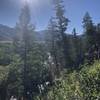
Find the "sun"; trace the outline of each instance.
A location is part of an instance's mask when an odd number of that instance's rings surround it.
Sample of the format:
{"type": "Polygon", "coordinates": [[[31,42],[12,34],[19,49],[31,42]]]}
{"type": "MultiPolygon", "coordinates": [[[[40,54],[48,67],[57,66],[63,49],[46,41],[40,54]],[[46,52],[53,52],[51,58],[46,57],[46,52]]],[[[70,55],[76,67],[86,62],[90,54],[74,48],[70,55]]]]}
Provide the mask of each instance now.
{"type": "Polygon", "coordinates": [[[20,2],[22,6],[28,4],[32,9],[33,7],[36,8],[40,5],[40,0],[19,0],[22,2],[20,2]]]}
{"type": "Polygon", "coordinates": [[[29,3],[33,0],[21,0],[24,2],[25,4],[25,2],[29,3]]]}
{"type": "Polygon", "coordinates": [[[20,0],[23,2],[21,3],[26,3],[26,2],[30,4],[35,4],[39,1],[37,0],[20,0]]]}

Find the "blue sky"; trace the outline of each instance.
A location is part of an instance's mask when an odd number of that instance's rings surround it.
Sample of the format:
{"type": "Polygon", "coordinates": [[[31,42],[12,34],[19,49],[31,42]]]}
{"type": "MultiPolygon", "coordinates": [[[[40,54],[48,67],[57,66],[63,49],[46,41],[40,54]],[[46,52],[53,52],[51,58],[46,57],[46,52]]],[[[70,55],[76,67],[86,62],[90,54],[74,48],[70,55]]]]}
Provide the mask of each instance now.
{"type": "MultiPolygon", "coordinates": [[[[67,32],[71,33],[73,28],[77,28],[76,29],[78,33],[82,33],[83,29],[82,28],[82,19],[84,15],[87,11],[89,12],[94,22],[95,23],[99,23],[100,21],[100,0],[64,0],[64,3],[66,11],[65,16],[68,17],[71,22],[69,24],[67,32]]],[[[33,0],[34,2],[30,4],[31,12],[31,16],[32,14],[31,18],[32,18],[31,22],[35,24],[36,24],[36,28],[38,29],[35,30],[42,30],[46,29],[46,28],[48,24],[48,22],[51,16],[53,16],[53,9],[52,5],[51,0],[35,0],[35,1],[33,0]]],[[[0,24],[8,25],[12,27],[14,27],[17,21],[18,21],[18,17],[20,13],[20,10],[23,4],[22,4],[21,0],[0,0],[0,24]]]]}

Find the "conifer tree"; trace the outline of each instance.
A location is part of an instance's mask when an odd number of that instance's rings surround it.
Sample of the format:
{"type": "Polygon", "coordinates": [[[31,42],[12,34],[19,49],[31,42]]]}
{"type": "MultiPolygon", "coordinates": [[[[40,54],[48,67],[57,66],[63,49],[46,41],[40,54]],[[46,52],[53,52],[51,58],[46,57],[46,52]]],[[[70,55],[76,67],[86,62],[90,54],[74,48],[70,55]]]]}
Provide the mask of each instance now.
{"type": "Polygon", "coordinates": [[[97,24],[96,29],[97,37],[96,35],[96,40],[99,47],[100,47],[100,24],[97,24]]]}
{"type": "Polygon", "coordinates": [[[96,29],[94,25],[91,17],[88,12],[87,12],[84,17],[83,20],[83,25],[84,31],[86,38],[86,48],[88,49],[92,47],[92,46],[96,44],[96,29]]]}
{"type": "Polygon", "coordinates": [[[53,71],[55,75],[59,75],[60,73],[61,68],[60,57],[61,52],[60,52],[58,43],[59,39],[59,33],[58,35],[56,24],[54,16],[53,18],[52,16],[49,22],[48,29],[48,30],[45,38],[48,50],[47,51],[49,52],[53,59],[53,63],[54,63],[53,67],[56,67],[52,69],[55,69],[53,71]]]}
{"type": "Polygon", "coordinates": [[[79,65],[80,64],[83,62],[81,61],[83,54],[83,52],[82,47],[83,49],[82,45],[82,41],[80,37],[79,35],[78,37],[78,35],[75,28],[74,27],[72,34],[73,34],[72,43],[73,41],[72,46],[73,50],[72,55],[73,53],[72,58],[74,62],[74,67],[77,67],[78,69],[79,65]]]}
{"type": "Polygon", "coordinates": [[[30,91],[30,87],[29,84],[31,84],[30,78],[28,74],[32,72],[29,72],[29,71],[31,67],[29,63],[29,58],[30,58],[29,54],[33,47],[33,41],[34,41],[33,37],[34,29],[32,25],[31,23],[30,25],[30,18],[31,20],[30,15],[30,10],[27,2],[25,2],[25,3],[22,9],[21,8],[21,13],[19,17],[19,22],[18,22],[16,27],[18,28],[16,30],[18,31],[16,39],[15,44],[17,44],[17,45],[13,45],[17,48],[15,49],[18,49],[18,44],[19,45],[19,52],[16,52],[20,55],[23,62],[23,73],[22,71],[23,75],[23,81],[24,91],[23,90],[24,94],[23,92],[24,97],[28,99],[30,98],[29,95],[32,95],[30,91]]]}
{"type": "Polygon", "coordinates": [[[76,66],[76,64],[78,57],[79,49],[79,44],[78,46],[79,43],[78,38],[75,27],[72,32],[73,37],[72,40],[72,50],[73,48],[72,52],[73,51],[72,55],[73,53],[72,58],[74,62],[74,66],[76,66]]]}
{"type": "Polygon", "coordinates": [[[64,65],[64,67],[68,67],[70,64],[69,48],[69,43],[68,38],[66,34],[66,32],[69,20],[67,20],[69,19],[65,17],[64,12],[65,14],[65,9],[63,5],[63,1],[61,0],[54,0],[55,8],[56,16],[57,30],[58,34],[59,32],[60,42],[60,46],[59,44],[60,47],[58,48],[62,48],[63,57],[64,59],[63,58],[64,63],[63,61],[64,65]]]}
{"type": "MultiPolygon", "coordinates": [[[[18,36],[17,38],[19,39],[16,39],[15,44],[18,44],[19,45],[19,52],[16,52],[20,55],[22,62],[23,60],[23,68],[22,72],[23,74],[23,78],[22,76],[24,90],[23,93],[24,97],[28,100],[32,100],[32,97],[38,93],[39,93],[39,88],[38,86],[45,83],[49,78],[48,79],[46,78],[50,76],[49,75],[48,70],[45,64],[46,60],[47,60],[46,55],[47,55],[44,49],[46,47],[43,44],[36,42],[34,36],[35,38],[34,34],[35,32],[34,27],[35,26],[30,23],[31,18],[30,20],[30,11],[29,6],[26,2],[21,11],[21,13],[19,17],[19,22],[17,24],[17,29],[16,29],[18,32],[18,36]]],[[[18,46],[15,46],[17,50],[17,48],[18,46]]]]}

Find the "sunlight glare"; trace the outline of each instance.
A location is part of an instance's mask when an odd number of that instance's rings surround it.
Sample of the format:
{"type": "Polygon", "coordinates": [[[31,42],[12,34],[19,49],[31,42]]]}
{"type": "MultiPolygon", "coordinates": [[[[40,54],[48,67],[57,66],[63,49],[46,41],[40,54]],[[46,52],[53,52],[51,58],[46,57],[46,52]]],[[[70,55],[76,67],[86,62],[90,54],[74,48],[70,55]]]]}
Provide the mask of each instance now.
{"type": "Polygon", "coordinates": [[[31,3],[29,2],[33,0],[22,0],[23,3],[28,2],[26,3],[31,3]]]}
{"type": "Polygon", "coordinates": [[[33,4],[31,3],[36,3],[37,0],[22,0],[23,3],[28,2],[26,3],[33,4]]]}

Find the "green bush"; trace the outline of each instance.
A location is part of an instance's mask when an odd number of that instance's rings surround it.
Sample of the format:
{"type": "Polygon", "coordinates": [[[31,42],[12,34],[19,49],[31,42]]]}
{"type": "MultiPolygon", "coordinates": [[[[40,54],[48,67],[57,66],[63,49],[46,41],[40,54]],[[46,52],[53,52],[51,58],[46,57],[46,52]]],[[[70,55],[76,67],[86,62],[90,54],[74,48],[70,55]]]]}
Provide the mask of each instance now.
{"type": "Polygon", "coordinates": [[[100,61],[96,61],[92,66],[88,65],[84,65],[82,69],[81,70],[77,72],[75,71],[69,74],[64,74],[62,78],[61,76],[61,79],[55,80],[55,87],[54,85],[46,95],[45,93],[45,97],[41,99],[39,99],[39,96],[38,99],[38,100],[42,100],[43,99],[44,100],[99,100],[100,98],[100,86],[99,88],[100,80],[100,61]]]}

